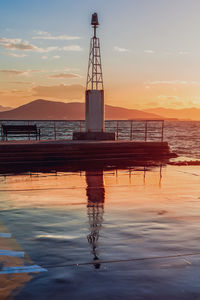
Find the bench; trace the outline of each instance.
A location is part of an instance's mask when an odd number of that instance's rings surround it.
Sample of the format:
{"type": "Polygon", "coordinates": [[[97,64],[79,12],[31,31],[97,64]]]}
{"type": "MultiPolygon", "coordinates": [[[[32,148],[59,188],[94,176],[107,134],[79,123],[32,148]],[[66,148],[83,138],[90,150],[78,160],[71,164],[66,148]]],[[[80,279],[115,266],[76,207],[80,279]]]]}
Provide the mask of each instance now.
{"type": "Polygon", "coordinates": [[[5,141],[9,140],[8,139],[8,136],[17,137],[21,136],[22,137],[26,137],[30,138],[31,136],[35,136],[37,141],[38,138],[38,136],[40,141],[40,129],[38,129],[36,125],[3,125],[2,123],[1,128],[2,140],[5,141]]]}

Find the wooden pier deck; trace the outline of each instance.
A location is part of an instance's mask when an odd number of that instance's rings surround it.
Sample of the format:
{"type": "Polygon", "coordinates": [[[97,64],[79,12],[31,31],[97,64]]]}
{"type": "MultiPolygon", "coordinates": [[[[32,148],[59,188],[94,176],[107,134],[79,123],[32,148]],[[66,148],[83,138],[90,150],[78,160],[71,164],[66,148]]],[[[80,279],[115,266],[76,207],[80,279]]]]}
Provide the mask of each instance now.
{"type": "Polygon", "coordinates": [[[63,140],[49,141],[18,141],[0,142],[0,166],[11,165],[32,165],[37,164],[41,165],[58,164],[62,164],[74,162],[78,163],[84,162],[88,162],[92,163],[94,161],[110,162],[124,160],[156,160],[169,159],[170,157],[174,157],[174,153],[171,152],[167,142],[151,142],[121,141],[84,141],[63,140]]]}

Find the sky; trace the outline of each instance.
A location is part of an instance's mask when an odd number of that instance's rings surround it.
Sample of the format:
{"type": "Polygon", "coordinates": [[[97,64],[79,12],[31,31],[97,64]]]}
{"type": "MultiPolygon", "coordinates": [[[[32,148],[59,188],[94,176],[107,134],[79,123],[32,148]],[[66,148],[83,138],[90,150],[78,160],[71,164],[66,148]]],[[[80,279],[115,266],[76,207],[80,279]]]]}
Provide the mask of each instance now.
{"type": "Polygon", "coordinates": [[[90,21],[93,11],[98,13],[100,25],[97,33],[100,39],[105,93],[105,102],[110,105],[122,106],[129,108],[146,109],[154,107],[179,108],[195,107],[200,108],[200,22],[199,14],[200,8],[199,0],[81,0],[0,0],[0,17],[1,21],[0,30],[0,105],[16,107],[37,99],[43,99],[67,102],[83,102],[87,72],[89,49],[89,42],[92,35],[90,21]]]}

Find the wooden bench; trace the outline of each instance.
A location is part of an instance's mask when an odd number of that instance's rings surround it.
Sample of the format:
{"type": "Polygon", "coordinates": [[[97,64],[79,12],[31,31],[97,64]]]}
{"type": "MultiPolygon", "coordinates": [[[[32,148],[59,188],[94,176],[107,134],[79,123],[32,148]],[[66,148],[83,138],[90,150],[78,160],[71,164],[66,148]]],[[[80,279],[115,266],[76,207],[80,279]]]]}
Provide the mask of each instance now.
{"type": "Polygon", "coordinates": [[[35,136],[37,141],[38,138],[38,136],[40,141],[40,129],[38,129],[36,125],[3,125],[2,123],[1,128],[2,140],[5,141],[9,140],[8,139],[8,136],[17,137],[21,136],[22,137],[26,137],[30,138],[31,136],[35,136]]]}

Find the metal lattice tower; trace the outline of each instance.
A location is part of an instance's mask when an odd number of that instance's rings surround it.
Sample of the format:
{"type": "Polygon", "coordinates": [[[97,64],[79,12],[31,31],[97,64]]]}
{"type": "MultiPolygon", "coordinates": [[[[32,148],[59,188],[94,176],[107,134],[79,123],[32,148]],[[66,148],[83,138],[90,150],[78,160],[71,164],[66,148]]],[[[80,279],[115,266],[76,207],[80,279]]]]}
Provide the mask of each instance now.
{"type": "Polygon", "coordinates": [[[100,47],[100,43],[99,38],[96,37],[96,30],[99,24],[98,21],[98,17],[96,12],[92,16],[91,25],[93,26],[94,30],[94,36],[91,38],[90,45],[89,59],[88,70],[86,88],[86,90],[103,90],[103,78],[101,60],[100,47]]]}

